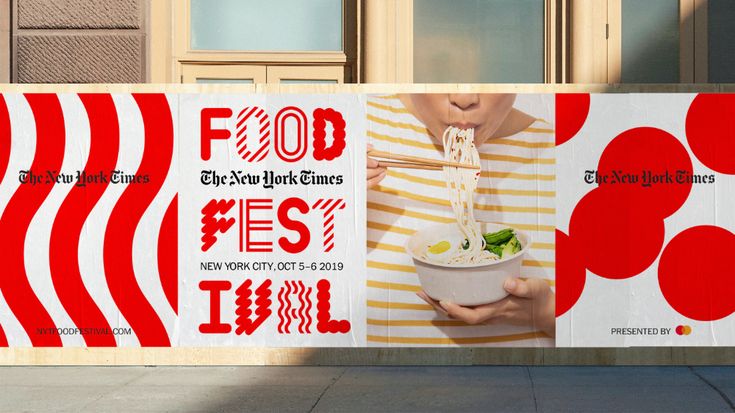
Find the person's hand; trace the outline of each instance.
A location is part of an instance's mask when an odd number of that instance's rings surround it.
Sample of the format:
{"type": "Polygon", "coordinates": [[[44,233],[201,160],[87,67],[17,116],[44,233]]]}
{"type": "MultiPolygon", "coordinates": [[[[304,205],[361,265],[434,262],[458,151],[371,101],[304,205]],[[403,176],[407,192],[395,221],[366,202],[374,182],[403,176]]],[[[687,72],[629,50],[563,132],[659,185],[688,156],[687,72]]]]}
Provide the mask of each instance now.
{"type": "MultiPolygon", "coordinates": [[[[367,188],[370,189],[378,185],[385,177],[387,172],[385,168],[379,166],[378,161],[367,156],[367,188]]],[[[368,151],[372,149],[372,145],[368,144],[367,149],[368,151]]]]}
{"type": "Polygon", "coordinates": [[[446,301],[438,302],[432,299],[423,291],[416,294],[439,312],[453,318],[461,320],[469,324],[507,324],[521,326],[529,326],[544,332],[551,337],[555,337],[555,295],[546,281],[538,278],[530,278],[525,281],[517,278],[508,278],[504,284],[504,288],[510,295],[498,302],[471,307],[465,307],[446,301]]]}

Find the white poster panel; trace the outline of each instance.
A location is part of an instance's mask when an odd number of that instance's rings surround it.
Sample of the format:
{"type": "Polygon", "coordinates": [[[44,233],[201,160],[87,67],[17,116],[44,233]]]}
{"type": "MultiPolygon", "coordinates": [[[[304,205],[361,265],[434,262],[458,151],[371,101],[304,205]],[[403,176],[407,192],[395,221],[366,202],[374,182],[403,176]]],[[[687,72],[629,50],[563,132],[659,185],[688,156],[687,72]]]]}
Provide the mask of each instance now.
{"type": "Polygon", "coordinates": [[[365,115],[363,98],[358,95],[251,95],[182,95],[180,110],[181,168],[179,197],[180,329],[182,346],[336,346],[365,346],[366,327],[365,318],[365,115]]]}
{"type": "Polygon", "coordinates": [[[557,240],[558,290],[564,290],[557,303],[557,347],[690,346],[731,346],[735,344],[735,329],[731,257],[735,227],[735,180],[732,159],[733,115],[735,101],[728,95],[658,94],[595,94],[557,98],[558,128],[566,132],[557,136],[557,225],[563,239],[557,240]]]}

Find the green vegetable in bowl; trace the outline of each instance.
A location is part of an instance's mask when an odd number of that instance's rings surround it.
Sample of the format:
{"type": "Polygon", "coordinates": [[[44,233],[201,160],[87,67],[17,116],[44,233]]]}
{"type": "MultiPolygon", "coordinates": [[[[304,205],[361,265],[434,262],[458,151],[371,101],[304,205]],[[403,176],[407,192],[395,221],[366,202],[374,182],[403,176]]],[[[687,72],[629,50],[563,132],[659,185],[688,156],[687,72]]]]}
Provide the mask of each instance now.
{"type": "Polygon", "coordinates": [[[484,248],[487,250],[494,253],[495,254],[500,257],[502,257],[503,250],[503,246],[489,245],[489,244],[484,248]]]}
{"type": "Polygon", "coordinates": [[[512,228],[507,228],[494,233],[487,233],[483,235],[486,243],[487,244],[499,245],[508,241],[514,236],[514,232],[512,228]]]}
{"type": "MultiPolygon", "coordinates": [[[[522,247],[520,242],[517,238],[513,229],[511,228],[505,228],[505,229],[492,233],[483,234],[486,243],[485,250],[492,252],[501,258],[506,254],[509,256],[514,254],[520,251],[522,247]]],[[[465,250],[469,248],[469,241],[465,239],[461,247],[465,250]]]]}
{"type": "Polygon", "coordinates": [[[521,248],[520,243],[515,235],[505,244],[505,245],[502,250],[501,259],[504,255],[508,254],[508,256],[512,255],[518,252],[521,248]]]}

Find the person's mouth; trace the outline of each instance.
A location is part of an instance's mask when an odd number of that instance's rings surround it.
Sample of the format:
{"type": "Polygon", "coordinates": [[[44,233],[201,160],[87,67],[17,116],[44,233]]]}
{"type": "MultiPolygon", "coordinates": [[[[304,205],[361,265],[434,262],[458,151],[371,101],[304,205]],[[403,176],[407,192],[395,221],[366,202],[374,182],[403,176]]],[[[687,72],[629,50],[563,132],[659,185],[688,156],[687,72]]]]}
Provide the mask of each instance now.
{"type": "Polygon", "coordinates": [[[478,124],[470,122],[462,121],[460,122],[454,122],[450,123],[450,126],[462,129],[472,129],[477,128],[478,124]]]}

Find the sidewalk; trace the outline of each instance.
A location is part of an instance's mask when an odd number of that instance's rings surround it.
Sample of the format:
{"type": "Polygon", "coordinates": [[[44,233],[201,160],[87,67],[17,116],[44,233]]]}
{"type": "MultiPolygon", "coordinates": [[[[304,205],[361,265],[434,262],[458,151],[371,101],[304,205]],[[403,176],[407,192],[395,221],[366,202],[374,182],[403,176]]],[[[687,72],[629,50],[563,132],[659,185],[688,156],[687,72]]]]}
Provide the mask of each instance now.
{"type": "Polygon", "coordinates": [[[329,412],[395,411],[408,412],[448,411],[471,412],[735,412],[735,367],[346,367],[0,367],[0,412],[45,411],[89,412],[254,412],[258,411],[329,412]]]}

